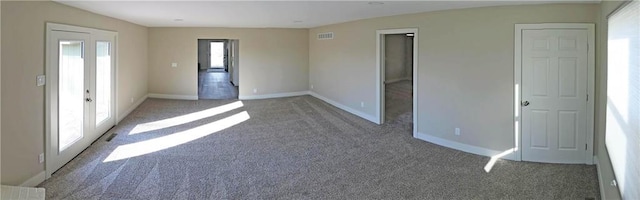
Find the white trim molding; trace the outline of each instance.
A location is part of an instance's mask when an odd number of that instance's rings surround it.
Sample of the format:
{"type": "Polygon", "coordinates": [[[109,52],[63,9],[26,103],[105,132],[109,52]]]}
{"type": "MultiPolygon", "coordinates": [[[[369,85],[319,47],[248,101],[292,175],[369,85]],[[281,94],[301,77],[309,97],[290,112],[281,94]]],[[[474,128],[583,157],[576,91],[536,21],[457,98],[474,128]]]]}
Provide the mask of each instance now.
{"type": "Polygon", "coordinates": [[[181,95],[165,94],[149,93],[148,96],[150,98],[168,99],[183,100],[198,100],[198,96],[188,95],[181,95]]]}
{"type": "Polygon", "coordinates": [[[138,99],[138,101],[134,102],[134,104],[127,109],[124,113],[119,114],[117,119],[116,124],[123,120],[126,117],[134,110],[145,101],[148,97],[148,95],[144,95],[144,96],[138,99]]]}
{"type": "Polygon", "coordinates": [[[19,185],[19,186],[24,187],[35,187],[41,183],[45,181],[46,177],[46,172],[44,171],[42,171],[40,172],[19,185]]]}
{"type": "Polygon", "coordinates": [[[587,106],[586,139],[587,149],[584,156],[585,164],[594,164],[593,156],[594,154],[594,119],[595,99],[596,95],[595,90],[595,53],[596,49],[595,36],[595,25],[592,23],[541,23],[539,24],[515,24],[514,41],[514,112],[514,123],[519,125],[514,125],[515,145],[517,160],[522,160],[521,141],[522,128],[521,117],[521,108],[520,104],[522,92],[522,34],[523,30],[561,29],[566,29],[587,30],[588,38],[588,55],[587,59],[588,65],[587,80],[587,93],[588,97],[587,106]]]}
{"type": "MultiPolygon", "coordinates": [[[[418,132],[413,136],[416,138],[428,142],[455,150],[459,150],[461,151],[478,155],[492,157],[504,153],[504,151],[498,151],[466,144],[453,141],[433,136],[425,133],[418,132]]],[[[510,153],[499,158],[510,160],[516,160],[515,153],[510,153]]],[[[510,150],[505,150],[508,151],[510,150]]]]}
{"type": "Polygon", "coordinates": [[[277,93],[273,94],[255,95],[239,95],[239,100],[247,100],[264,99],[277,98],[290,97],[308,95],[309,93],[309,91],[301,91],[299,92],[277,93]]]}
{"type": "Polygon", "coordinates": [[[386,80],[385,79],[384,83],[387,84],[403,81],[410,81],[413,79],[409,77],[403,77],[405,78],[401,78],[386,80]]]}
{"type": "Polygon", "coordinates": [[[604,184],[601,169],[600,163],[597,156],[594,156],[594,163],[596,166],[597,173],[599,185],[599,188],[601,196],[600,199],[607,199],[606,196],[606,194],[604,190],[604,184]]]}
{"type": "Polygon", "coordinates": [[[355,115],[372,122],[377,124],[377,120],[376,116],[369,115],[360,111],[354,109],[342,104],[311,91],[309,94],[314,97],[326,102],[327,103],[345,111],[355,115]]]}

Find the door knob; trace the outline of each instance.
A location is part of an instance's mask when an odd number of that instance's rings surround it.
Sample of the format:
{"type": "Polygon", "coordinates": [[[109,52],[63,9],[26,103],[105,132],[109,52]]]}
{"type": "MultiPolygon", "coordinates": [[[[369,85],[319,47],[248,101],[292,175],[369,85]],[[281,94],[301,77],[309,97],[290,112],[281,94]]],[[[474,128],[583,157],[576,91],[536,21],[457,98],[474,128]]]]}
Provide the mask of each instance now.
{"type": "Polygon", "coordinates": [[[523,106],[528,106],[530,103],[528,101],[524,101],[520,104],[523,106]]]}
{"type": "Polygon", "coordinates": [[[87,103],[88,102],[92,102],[92,99],[90,98],[86,98],[87,103]]]}

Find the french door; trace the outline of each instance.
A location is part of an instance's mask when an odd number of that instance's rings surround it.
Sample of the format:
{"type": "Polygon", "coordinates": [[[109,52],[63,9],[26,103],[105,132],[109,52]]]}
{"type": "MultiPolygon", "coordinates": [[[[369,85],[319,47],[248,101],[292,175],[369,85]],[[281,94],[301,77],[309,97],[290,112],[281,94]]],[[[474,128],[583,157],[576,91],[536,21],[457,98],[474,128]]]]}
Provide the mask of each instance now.
{"type": "Polygon", "coordinates": [[[46,173],[48,177],[86,148],[116,123],[115,110],[115,47],[116,33],[108,31],[56,24],[47,24],[47,75],[48,79],[46,89],[47,96],[46,167],[46,173]]]}

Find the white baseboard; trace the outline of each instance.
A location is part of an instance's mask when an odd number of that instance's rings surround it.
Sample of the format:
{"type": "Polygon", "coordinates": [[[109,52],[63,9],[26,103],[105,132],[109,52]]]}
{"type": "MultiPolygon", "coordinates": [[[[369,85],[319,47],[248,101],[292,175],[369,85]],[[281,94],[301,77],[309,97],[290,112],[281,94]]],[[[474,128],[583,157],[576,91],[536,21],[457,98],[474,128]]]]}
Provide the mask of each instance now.
{"type": "Polygon", "coordinates": [[[274,94],[254,95],[239,95],[239,99],[241,100],[245,100],[264,99],[275,98],[290,97],[306,95],[310,94],[309,93],[308,91],[300,91],[302,92],[298,92],[278,93],[274,94]]]}
{"type": "Polygon", "coordinates": [[[404,77],[406,78],[400,78],[387,80],[386,79],[385,84],[395,83],[396,82],[402,81],[409,80],[411,79],[404,77]]]}
{"type": "Polygon", "coordinates": [[[593,159],[596,166],[598,179],[599,184],[599,188],[601,196],[601,199],[607,199],[606,196],[604,189],[604,184],[601,169],[600,163],[597,156],[594,156],[594,159],[593,159]]]}
{"type": "Polygon", "coordinates": [[[147,95],[149,96],[147,97],[152,98],[168,99],[185,100],[198,100],[198,96],[196,94],[195,96],[191,95],[182,95],[164,94],[151,93],[147,95]]]}
{"type": "MultiPolygon", "coordinates": [[[[422,140],[442,146],[478,155],[491,157],[499,154],[504,153],[503,152],[475,146],[461,143],[444,139],[423,133],[417,132],[414,136],[416,138],[422,140]]],[[[516,157],[514,153],[511,153],[500,158],[503,159],[512,160],[516,160],[516,157]]]]}
{"type": "Polygon", "coordinates": [[[45,181],[46,175],[45,171],[41,171],[41,172],[30,178],[18,186],[27,187],[34,187],[45,181]]]}
{"type": "Polygon", "coordinates": [[[144,96],[138,99],[138,101],[134,102],[134,104],[129,107],[125,112],[118,115],[118,120],[117,118],[116,124],[117,124],[127,116],[141,104],[148,98],[148,95],[144,95],[144,96]]]}
{"type": "Polygon", "coordinates": [[[326,102],[336,107],[355,115],[360,117],[377,124],[378,122],[376,121],[378,121],[377,117],[369,115],[354,109],[342,104],[325,97],[318,94],[314,92],[310,91],[309,93],[310,95],[326,102]]]}

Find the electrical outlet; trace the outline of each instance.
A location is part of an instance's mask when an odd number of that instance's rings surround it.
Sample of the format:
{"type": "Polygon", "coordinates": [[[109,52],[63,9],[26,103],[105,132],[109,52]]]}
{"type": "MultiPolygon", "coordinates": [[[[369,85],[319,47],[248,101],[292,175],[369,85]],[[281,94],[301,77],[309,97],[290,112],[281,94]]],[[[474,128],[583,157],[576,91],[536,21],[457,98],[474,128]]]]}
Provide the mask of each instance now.
{"type": "Polygon", "coordinates": [[[254,88],[253,91],[253,93],[257,93],[258,89],[257,91],[257,88],[254,88]]]}
{"type": "Polygon", "coordinates": [[[360,106],[364,108],[365,107],[365,103],[363,102],[361,102],[360,106]]]}
{"type": "Polygon", "coordinates": [[[39,154],[38,160],[39,158],[39,163],[43,163],[45,159],[45,157],[44,153],[40,153],[42,154],[39,154]]]}
{"type": "Polygon", "coordinates": [[[171,67],[175,68],[178,67],[178,63],[174,63],[176,62],[172,63],[171,62],[171,67]]]}
{"type": "Polygon", "coordinates": [[[36,85],[39,86],[44,86],[46,83],[46,79],[45,75],[39,75],[35,78],[37,79],[36,83],[37,81],[36,85]]]}
{"type": "Polygon", "coordinates": [[[130,101],[132,104],[134,102],[134,98],[131,98],[130,101]]]}
{"type": "Polygon", "coordinates": [[[314,85],[310,85],[310,89],[314,89],[314,85]]]}
{"type": "Polygon", "coordinates": [[[459,137],[460,133],[460,128],[455,128],[455,135],[458,135],[459,137]]]}

